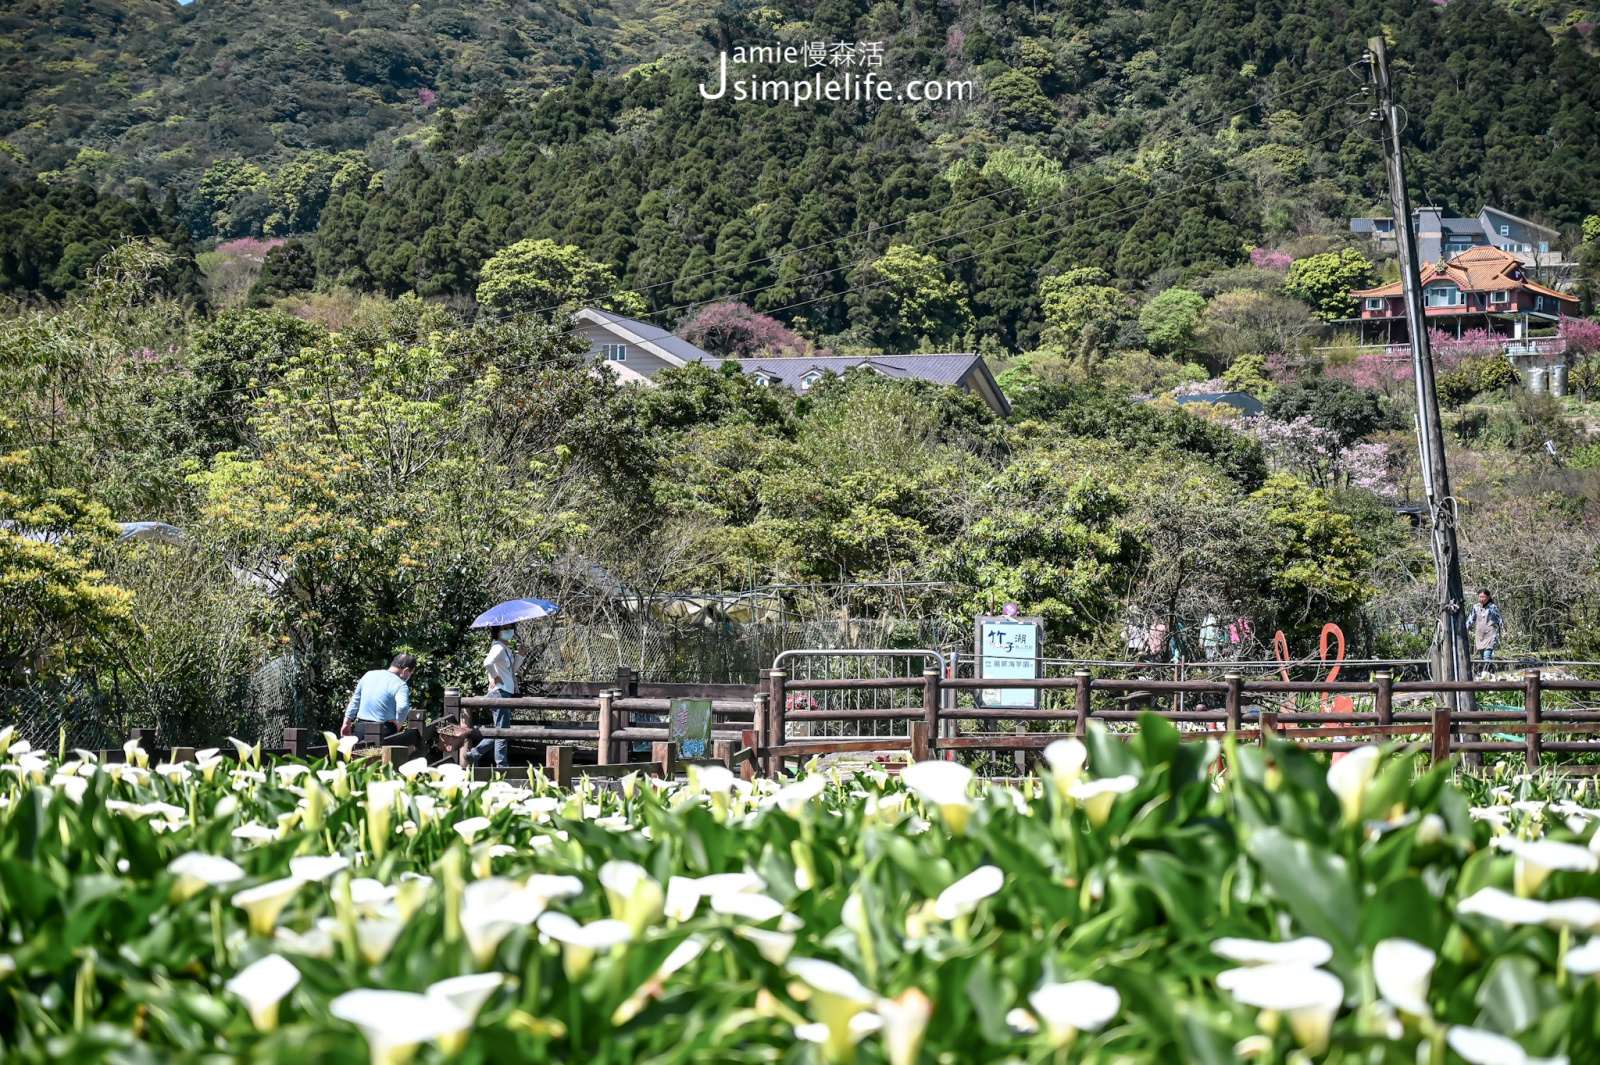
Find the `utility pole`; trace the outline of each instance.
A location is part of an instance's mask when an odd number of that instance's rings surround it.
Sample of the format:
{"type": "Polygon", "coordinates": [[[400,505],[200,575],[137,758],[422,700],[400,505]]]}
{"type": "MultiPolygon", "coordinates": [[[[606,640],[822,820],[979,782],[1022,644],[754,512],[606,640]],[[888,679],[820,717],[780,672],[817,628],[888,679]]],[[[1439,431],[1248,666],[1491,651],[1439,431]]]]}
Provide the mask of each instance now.
{"type": "MultiPolygon", "coordinates": [[[[1451,490],[1433,363],[1429,342],[1411,210],[1400,148],[1398,110],[1394,103],[1384,39],[1380,35],[1369,40],[1369,57],[1378,90],[1378,109],[1369,116],[1380,125],[1391,200],[1412,358],[1416,405],[1416,432],[1436,570],[1438,618],[1432,647],[1433,679],[1437,681],[1472,680],[1471,645],[1465,624],[1464,593],[1456,531],[1457,506],[1451,490]]],[[[1458,692],[1452,701],[1456,710],[1469,710],[1475,705],[1469,692],[1458,692]]]]}

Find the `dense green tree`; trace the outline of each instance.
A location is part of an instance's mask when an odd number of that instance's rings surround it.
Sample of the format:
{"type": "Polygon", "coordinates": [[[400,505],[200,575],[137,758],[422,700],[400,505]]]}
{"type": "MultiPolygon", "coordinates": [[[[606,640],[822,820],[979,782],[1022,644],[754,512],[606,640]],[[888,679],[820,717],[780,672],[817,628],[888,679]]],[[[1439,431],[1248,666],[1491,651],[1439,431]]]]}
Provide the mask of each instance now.
{"type": "Polygon", "coordinates": [[[922,345],[932,344],[936,350],[945,348],[950,338],[962,335],[970,321],[970,312],[961,285],[947,279],[943,265],[933,255],[923,254],[905,244],[892,245],[882,257],[856,271],[853,281],[862,290],[857,312],[859,321],[885,351],[923,351],[922,345]]]}
{"type": "Polygon", "coordinates": [[[1363,575],[1370,560],[1355,532],[1350,518],[1337,510],[1322,491],[1283,475],[1274,475],[1250,499],[1265,528],[1258,545],[1268,576],[1268,593],[1277,605],[1280,626],[1293,638],[1309,643],[1327,622],[1338,623],[1348,631],[1354,631],[1354,614],[1370,588],[1363,575]]]}
{"type": "Polygon", "coordinates": [[[636,294],[620,291],[615,274],[606,266],[586,258],[580,248],[544,239],[520,241],[496,253],[483,266],[477,294],[480,302],[495,311],[535,311],[551,315],[593,303],[631,314],[643,313],[644,305],[636,294]]]}
{"type": "Polygon", "coordinates": [[[1297,386],[1274,391],[1266,400],[1266,414],[1286,422],[1308,416],[1312,425],[1334,434],[1339,446],[1346,447],[1391,424],[1391,419],[1375,393],[1360,391],[1342,380],[1321,377],[1310,379],[1297,386]]]}
{"type": "Polygon", "coordinates": [[[1325,321],[1352,317],[1356,312],[1356,302],[1350,295],[1350,291],[1370,287],[1376,282],[1376,274],[1372,263],[1359,252],[1348,248],[1340,251],[1309,256],[1295,261],[1290,267],[1283,291],[1310,304],[1318,317],[1325,321]]]}
{"type": "Polygon", "coordinates": [[[193,256],[192,240],[183,223],[158,211],[147,197],[129,200],[114,196],[102,196],[86,185],[51,187],[33,181],[14,183],[0,181],[0,293],[32,293],[59,300],[87,288],[93,266],[117,244],[133,237],[159,238],[175,255],[166,280],[172,291],[192,300],[200,297],[199,272],[193,256]]]}
{"type": "Polygon", "coordinates": [[[1162,353],[1179,353],[1191,350],[1205,305],[1205,299],[1197,293],[1186,289],[1172,288],[1157,294],[1141,307],[1138,319],[1140,327],[1155,352],[1162,353]]]}
{"type": "Polygon", "coordinates": [[[1094,267],[1078,267],[1042,281],[1040,290],[1045,321],[1061,344],[1086,362],[1091,361],[1113,341],[1120,324],[1130,317],[1129,300],[1125,294],[1108,283],[1111,279],[1104,271],[1094,267]]]}
{"type": "Polygon", "coordinates": [[[292,240],[268,250],[259,275],[249,290],[247,301],[253,307],[267,306],[274,300],[294,293],[307,291],[315,285],[316,273],[312,253],[303,241],[292,240]]]}

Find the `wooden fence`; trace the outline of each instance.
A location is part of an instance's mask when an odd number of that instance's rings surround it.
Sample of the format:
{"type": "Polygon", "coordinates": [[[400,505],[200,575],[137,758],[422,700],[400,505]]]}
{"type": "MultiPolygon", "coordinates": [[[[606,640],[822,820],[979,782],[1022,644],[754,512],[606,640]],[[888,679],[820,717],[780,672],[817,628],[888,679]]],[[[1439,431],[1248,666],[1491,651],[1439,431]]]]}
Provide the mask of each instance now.
{"type": "MultiPolygon", "coordinates": [[[[786,765],[820,755],[903,755],[915,760],[982,752],[1013,756],[1018,772],[1025,771],[1027,755],[1066,735],[1084,736],[1092,719],[1129,735],[1138,717],[1151,712],[1177,724],[1187,741],[1231,735],[1240,743],[1264,743],[1268,735],[1334,752],[1387,739],[1423,744],[1436,762],[1457,754],[1522,754],[1526,767],[1539,767],[1548,753],[1567,772],[1600,774],[1600,707],[1594,704],[1600,681],[1549,676],[1532,669],[1518,679],[1457,682],[1401,681],[1382,671],[1363,681],[1285,681],[1278,679],[1165,680],[1095,677],[1089,670],[1034,680],[951,678],[934,669],[913,677],[793,678],[781,670],[766,670],[759,686],[648,683],[626,674],[621,686],[607,682],[569,686],[568,693],[497,700],[446,691],[443,719],[428,722],[418,710],[399,734],[385,737],[363,726],[362,754],[392,762],[443,753],[460,759],[481,740],[506,740],[554,781],[566,783],[579,774],[608,779],[636,771],[670,776],[688,764],[723,764],[746,775],[783,773],[786,765]],[[708,757],[682,759],[667,720],[674,699],[711,699],[713,723],[708,757]],[[1037,708],[980,706],[979,691],[1030,689],[1040,692],[1037,708]],[[800,733],[820,724],[885,724],[904,733],[867,736],[813,736],[800,733]],[[1471,692],[1473,710],[1456,710],[1435,698],[1446,692],[1471,692]],[[509,728],[487,724],[495,707],[515,714],[509,728]],[[900,693],[900,705],[880,708],[877,695],[900,693]],[[819,704],[805,695],[826,692],[847,696],[819,704]],[[649,761],[634,760],[648,743],[649,761]]],[[[320,733],[286,728],[281,745],[264,753],[295,757],[326,756],[320,733]]],[[[135,729],[134,737],[156,756],[153,730],[135,729]]],[[[193,752],[182,748],[170,751],[171,760],[187,760],[193,752]]],[[[525,777],[529,769],[511,769],[509,777],[525,777]]]]}
{"type": "MultiPolygon", "coordinates": [[[[740,698],[719,698],[710,686],[696,686],[694,696],[714,699],[716,760],[780,773],[786,763],[826,755],[904,753],[917,760],[968,752],[1011,752],[1022,771],[1026,755],[1067,734],[1082,736],[1093,719],[1127,732],[1143,713],[1155,713],[1184,729],[1184,739],[1201,740],[1231,733],[1238,742],[1263,743],[1268,734],[1335,753],[1386,738],[1425,744],[1436,761],[1457,754],[1522,753],[1527,767],[1538,767],[1549,752],[1573,772],[1600,772],[1600,709],[1578,706],[1544,707],[1548,693],[1567,699],[1600,693],[1600,680],[1551,678],[1534,669],[1514,680],[1398,681],[1381,671],[1365,682],[1285,681],[1279,679],[1163,680],[1094,677],[1085,669],[1070,677],[1018,680],[951,678],[929,669],[920,676],[799,680],[769,669],[759,691],[740,698]],[[910,696],[905,705],[887,708],[796,709],[798,693],[897,691],[910,696]],[[850,722],[904,725],[903,735],[817,737],[797,734],[805,725],[850,722]],[[1030,689],[1040,692],[1038,708],[976,706],[979,690],[1030,689]],[[1435,698],[1447,692],[1471,692],[1473,710],[1456,710],[1435,698]],[[1585,754],[1595,755],[1595,766],[1577,764],[1585,754]],[[1194,709],[1165,709],[1168,702],[1194,709]]],[[[650,742],[653,764],[673,765],[666,722],[639,722],[637,714],[665,715],[675,694],[631,695],[607,688],[590,697],[546,696],[499,701],[447,693],[444,744],[458,750],[477,740],[499,738],[548,746],[594,745],[595,774],[608,776],[641,768],[629,762],[631,744],[650,742]],[[560,720],[495,729],[480,722],[496,704],[517,711],[558,713],[560,720]]]]}

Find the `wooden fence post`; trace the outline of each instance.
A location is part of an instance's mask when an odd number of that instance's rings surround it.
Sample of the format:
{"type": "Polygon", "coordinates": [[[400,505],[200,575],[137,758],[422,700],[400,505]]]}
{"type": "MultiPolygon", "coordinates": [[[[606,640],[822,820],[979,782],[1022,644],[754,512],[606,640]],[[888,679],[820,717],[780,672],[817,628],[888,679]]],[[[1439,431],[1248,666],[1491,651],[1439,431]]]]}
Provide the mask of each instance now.
{"type": "Polygon", "coordinates": [[[734,744],[728,741],[715,741],[713,745],[713,756],[731,771],[733,767],[734,744]]]}
{"type": "Polygon", "coordinates": [[[1451,742],[1452,716],[1448,702],[1442,704],[1436,703],[1432,713],[1432,726],[1431,759],[1434,766],[1442,765],[1449,759],[1451,742]]]}
{"type": "Polygon", "coordinates": [[[909,743],[912,762],[925,761],[929,759],[930,754],[927,730],[927,725],[923,722],[912,721],[909,726],[909,743]]]}
{"type": "Polygon", "coordinates": [[[618,665],[617,674],[617,683],[620,694],[626,698],[632,698],[637,696],[637,675],[631,667],[618,665]]]}
{"type": "Polygon", "coordinates": [[[302,728],[284,728],[282,734],[282,745],[289,756],[300,758],[306,757],[309,746],[310,730],[302,728]]]}
{"type": "Polygon", "coordinates": [[[1525,671],[1525,704],[1528,729],[1525,737],[1526,749],[1526,765],[1530,770],[1539,768],[1542,752],[1542,736],[1539,730],[1542,724],[1542,705],[1541,674],[1538,669],[1525,671]]]}
{"type": "MultiPolygon", "coordinates": [[[[1027,751],[1019,747],[1014,753],[1014,763],[1018,776],[1024,776],[1027,772],[1027,751]]],[[[1015,734],[1020,737],[1027,734],[1027,726],[1025,722],[1019,720],[1014,727],[1015,734]]]]}
{"type": "Polygon", "coordinates": [[[189,747],[175,747],[171,750],[168,761],[172,763],[190,763],[196,761],[195,752],[195,748],[189,747]]]}
{"type": "Polygon", "coordinates": [[[460,723],[461,708],[460,703],[461,694],[459,690],[447,688],[444,693],[443,708],[444,717],[451,722],[460,723]]]}
{"type": "Polygon", "coordinates": [[[756,754],[756,765],[762,766],[760,751],[770,744],[770,730],[769,711],[770,699],[767,692],[757,692],[753,699],[752,742],[746,743],[756,754]]]}
{"type": "Polygon", "coordinates": [[[755,729],[741,731],[741,742],[751,753],[751,757],[741,762],[738,772],[741,778],[746,781],[753,781],[756,774],[756,767],[758,763],[760,746],[759,734],[755,729]]]}
{"type": "Polygon", "coordinates": [[[1268,744],[1269,736],[1276,734],[1278,713],[1263,706],[1258,714],[1260,734],[1258,740],[1260,746],[1264,747],[1268,744]]]}
{"type": "MultiPolygon", "coordinates": [[[[460,765],[467,767],[473,764],[468,755],[474,746],[469,737],[464,737],[458,751],[458,760],[460,765]]],[[[472,728],[472,713],[470,709],[460,704],[458,693],[457,706],[457,719],[460,725],[468,729],[472,728]]]]}
{"type": "Polygon", "coordinates": [[[380,759],[383,765],[395,766],[403,763],[411,754],[411,747],[403,745],[386,745],[380,748],[380,759]]]}
{"type": "Polygon", "coordinates": [[[662,776],[667,779],[673,779],[676,775],[678,756],[678,744],[671,742],[652,742],[652,762],[659,764],[662,776]]]}
{"type": "Polygon", "coordinates": [[[1393,722],[1392,713],[1393,675],[1387,672],[1380,672],[1374,675],[1375,688],[1374,701],[1378,724],[1382,726],[1390,726],[1393,722]]]}
{"type": "Polygon", "coordinates": [[[613,691],[602,691],[599,695],[597,765],[609,765],[613,763],[613,711],[612,707],[613,691]]]}
{"type": "Polygon", "coordinates": [[[1236,737],[1239,730],[1242,710],[1242,676],[1238,673],[1230,673],[1225,674],[1225,680],[1227,687],[1225,698],[1225,707],[1227,719],[1226,724],[1227,731],[1236,737]]]}
{"type": "Polygon", "coordinates": [[[939,731],[939,715],[941,694],[942,674],[938,668],[923,670],[924,689],[923,694],[923,707],[924,723],[927,730],[930,757],[936,754],[939,731]]]}
{"type": "Polygon", "coordinates": [[[1091,712],[1091,675],[1088,669],[1079,669],[1074,672],[1075,686],[1075,735],[1080,741],[1086,737],[1087,727],[1091,712]]]}
{"type": "Polygon", "coordinates": [[[546,750],[546,766],[547,774],[553,783],[562,788],[569,788],[572,782],[573,748],[566,746],[549,746],[546,750]]]}
{"type": "MultiPolygon", "coordinates": [[[[768,675],[768,683],[769,709],[768,714],[769,728],[767,737],[769,750],[776,752],[784,745],[786,737],[785,688],[785,671],[773,668],[768,675]]],[[[776,777],[781,776],[782,769],[781,755],[774,753],[769,759],[768,771],[770,776],[776,777]]]]}

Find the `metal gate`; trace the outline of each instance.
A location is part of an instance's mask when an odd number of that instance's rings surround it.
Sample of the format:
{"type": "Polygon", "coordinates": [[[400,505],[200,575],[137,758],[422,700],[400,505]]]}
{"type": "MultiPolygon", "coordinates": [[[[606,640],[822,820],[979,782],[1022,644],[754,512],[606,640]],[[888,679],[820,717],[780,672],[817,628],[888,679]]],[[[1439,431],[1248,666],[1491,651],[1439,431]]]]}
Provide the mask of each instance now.
{"type": "MultiPolygon", "coordinates": [[[[794,720],[790,716],[798,712],[818,712],[922,710],[922,692],[917,688],[853,690],[793,691],[785,695],[786,737],[864,738],[908,735],[908,722],[855,720],[828,721],[794,720]]],[[[786,650],[773,659],[772,669],[785,671],[789,681],[897,678],[920,678],[926,669],[937,668],[942,676],[949,676],[947,655],[933,649],[854,649],[828,648],[786,650]]]]}

